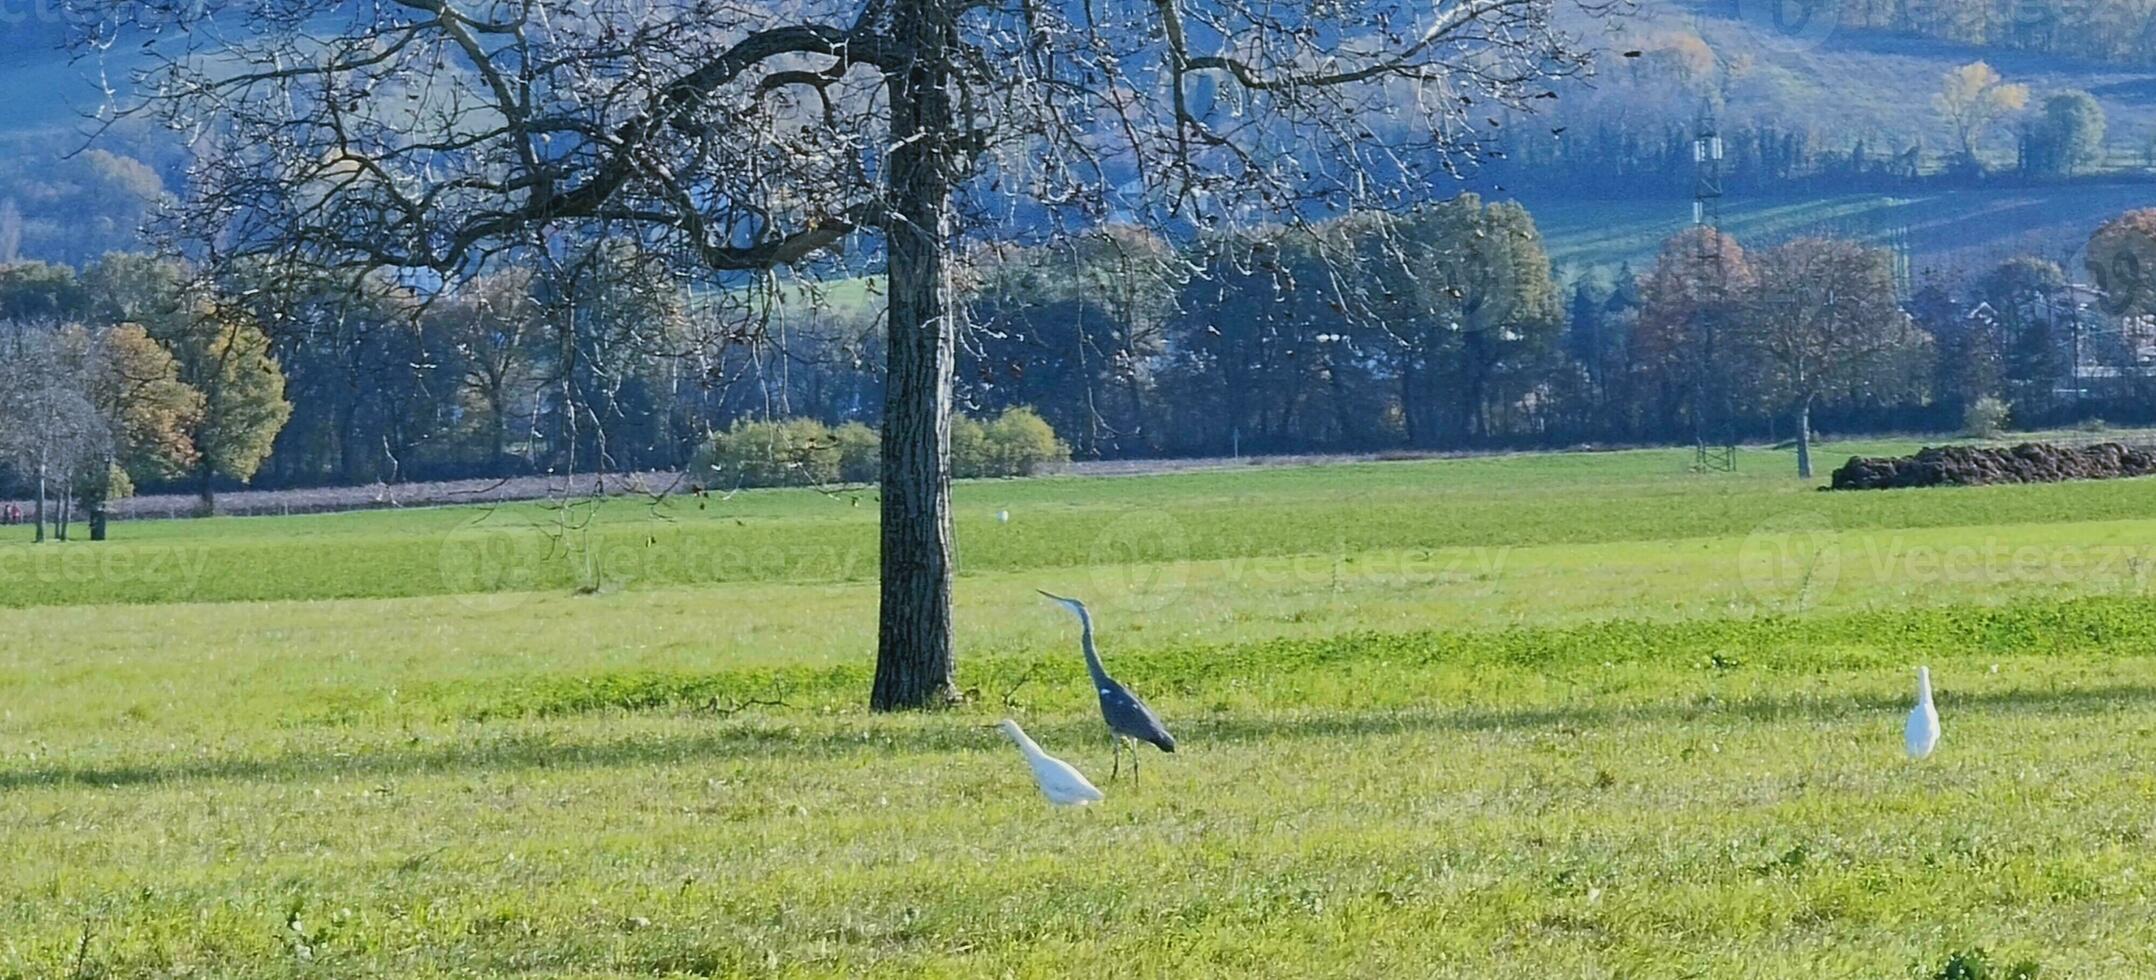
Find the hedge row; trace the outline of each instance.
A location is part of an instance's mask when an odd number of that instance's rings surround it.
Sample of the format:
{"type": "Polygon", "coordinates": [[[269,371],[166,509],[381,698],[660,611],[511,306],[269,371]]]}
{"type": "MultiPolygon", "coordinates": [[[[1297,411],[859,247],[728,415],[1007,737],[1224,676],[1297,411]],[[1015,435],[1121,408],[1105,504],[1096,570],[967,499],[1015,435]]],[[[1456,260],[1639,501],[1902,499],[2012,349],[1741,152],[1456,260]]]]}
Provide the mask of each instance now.
{"type": "MultiPolygon", "coordinates": [[[[813,419],[794,419],[770,421],[742,421],[715,435],[693,463],[698,484],[715,488],[802,486],[877,482],[880,469],[880,438],[878,432],[857,422],[831,427],[813,419]]],[[[1014,408],[987,422],[957,415],[952,421],[952,469],[959,478],[1029,476],[1044,465],[1069,459],[1069,449],[1031,408],[1014,408]]]]}

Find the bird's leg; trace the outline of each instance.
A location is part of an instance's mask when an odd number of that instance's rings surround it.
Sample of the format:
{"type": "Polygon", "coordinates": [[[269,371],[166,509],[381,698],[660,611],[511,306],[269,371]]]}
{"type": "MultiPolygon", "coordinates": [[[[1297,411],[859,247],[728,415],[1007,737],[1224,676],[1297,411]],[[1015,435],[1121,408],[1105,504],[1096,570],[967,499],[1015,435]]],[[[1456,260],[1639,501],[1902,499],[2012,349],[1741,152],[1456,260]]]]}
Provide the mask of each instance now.
{"type": "Polygon", "coordinates": [[[1111,745],[1114,761],[1111,773],[1111,781],[1117,779],[1119,775],[1122,741],[1120,737],[1111,733],[1111,745]]]}
{"type": "Polygon", "coordinates": [[[1125,738],[1125,743],[1132,757],[1133,765],[1133,781],[1135,786],[1138,780],[1138,771],[1139,765],[1138,761],[1139,751],[1135,748],[1135,743],[1125,738]]]}

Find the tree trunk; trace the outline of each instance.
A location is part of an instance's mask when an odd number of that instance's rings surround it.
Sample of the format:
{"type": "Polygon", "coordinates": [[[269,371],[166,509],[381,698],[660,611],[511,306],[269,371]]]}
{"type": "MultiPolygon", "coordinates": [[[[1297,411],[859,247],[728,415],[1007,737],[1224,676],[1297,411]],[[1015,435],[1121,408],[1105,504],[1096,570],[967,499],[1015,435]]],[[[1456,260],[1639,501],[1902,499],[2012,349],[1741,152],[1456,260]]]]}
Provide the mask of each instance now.
{"type": "Polygon", "coordinates": [[[199,505],[199,516],[213,516],[215,512],[215,499],[213,483],[214,471],[213,465],[206,454],[199,463],[197,472],[199,505]]]}
{"type": "Polygon", "coordinates": [[[356,425],[356,411],[350,404],[343,404],[336,409],[335,439],[337,444],[337,455],[338,481],[347,485],[354,485],[364,482],[373,482],[362,478],[358,459],[355,433],[356,425]]]}
{"type": "Polygon", "coordinates": [[[1809,415],[1812,399],[1807,396],[1800,404],[1796,422],[1797,458],[1799,476],[1803,479],[1811,479],[1814,475],[1810,448],[1811,434],[1809,423],[1809,415]]]}
{"type": "Polygon", "coordinates": [[[1133,351],[1128,354],[1132,375],[1125,381],[1130,405],[1131,433],[1137,437],[1135,446],[1125,447],[1126,455],[1153,456],[1154,448],[1143,391],[1143,386],[1136,373],[1137,354],[1133,351]]]}
{"type": "Polygon", "coordinates": [[[507,475],[507,469],[504,465],[506,450],[507,395],[500,387],[490,387],[486,397],[490,410],[490,457],[487,464],[487,473],[507,475]]]}
{"type": "Polygon", "coordinates": [[[1413,359],[1415,355],[1410,351],[1403,357],[1398,374],[1401,413],[1407,443],[1410,447],[1424,448],[1424,434],[1421,414],[1419,410],[1419,376],[1413,359]]]}
{"type": "Polygon", "coordinates": [[[881,454],[881,583],[878,657],[871,706],[876,711],[929,708],[955,697],[951,599],[953,567],[949,453],[955,350],[952,285],[946,259],[950,239],[955,115],[948,84],[956,40],[949,0],[899,0],[892,13],[893,36],[913,58],[890,82],[893,149],[888,171],[888,351],[881,454]]]}
{"type": "Polygon", "coordinates": [[[1329,356],[1326,370],[1330,381],[1330,394],[1334,405],[1336,424],[1339,428],[1337,439],[1339,444],[1345,448],[1353,449],[1362,448],[1363,442],[1360,436],[1360,429],[1350,403],[1348,387],[1343,380],[1335,357],[1329,356]]]}
{"type": "Polygon", "coordinates": [[[37,469],[35,500],[35,542],[43,543],[46,539],[47,495],[47,466],[41,461],[37,469]]]}

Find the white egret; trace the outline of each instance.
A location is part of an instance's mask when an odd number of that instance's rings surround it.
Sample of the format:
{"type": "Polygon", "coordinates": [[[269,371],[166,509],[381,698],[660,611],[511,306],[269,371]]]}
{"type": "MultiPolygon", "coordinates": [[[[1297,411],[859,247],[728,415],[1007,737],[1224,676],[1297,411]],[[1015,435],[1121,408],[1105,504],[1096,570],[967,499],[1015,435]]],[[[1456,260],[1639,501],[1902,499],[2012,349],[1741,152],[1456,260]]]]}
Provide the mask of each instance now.
{"type": "Polygon", "coordinates": [[[1941,734],[1940,720],[1934,703],[1928,667],[1919,667],[1917,672],[1918,680],[1918,701],[1909,714],[1905,730],[1905,741],[1908,754],[1912,759],[1924,759],[1934,751],[1941,734]]]}
{"type": "Polygon", "coordinates": [[[1047,754],[1030,738],[1014,720],[1006,719],[1000,723],[1001,730],[1014,741],[1025,756],[1038,786],[1050,803],[1056,806],[1081,806],[1102,800],[1104,795],[1077,769],[1065,762],[1047,754]]]}
{"type": "Polygon", "coordinates": [[[1010,519],[1010,514],[1008,510],[998,510],[996,517],[999,523],[1008,523],[1010,519]]]}

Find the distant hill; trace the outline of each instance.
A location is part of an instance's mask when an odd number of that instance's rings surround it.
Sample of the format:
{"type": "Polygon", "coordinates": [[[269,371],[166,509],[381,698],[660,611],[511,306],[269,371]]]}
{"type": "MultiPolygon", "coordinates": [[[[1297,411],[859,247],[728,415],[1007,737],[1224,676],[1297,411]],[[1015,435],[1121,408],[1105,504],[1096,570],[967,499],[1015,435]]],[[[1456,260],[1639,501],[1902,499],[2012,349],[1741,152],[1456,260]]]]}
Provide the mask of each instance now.
{"type": "MultiPolygon", "coordinates": [[[[1583,92],[1566,91],[1551,119],[1534,121],[1536,135],[1546,141],[1578,139],[1584,130],[1611,125],[1650,140],[1674,127],[1688,135],[1703,109],[1711,107],[1723,132],[1756,126],[1796,135],[1816,154],[1849,154],[1861,144],[1874,161],[1914,150],[1922,176],[1882,191],[1841,174],[1821,173],[1768,187],[1732,187],[1721,202],[1724,228],[1750,244],[1769,244],[1802,235],[1834,235],[1907,249],[1914,270],[1977,268],[2023,252],[2067,260],[2099,223],[2125,210],[2156,205],[2156,72],[1869,32],[1811,27],[1783,28],[1738,15],[1765,4],[1682,4],[1648,0],[1636,14],[1590,28],[1605,31],[1597,76],[1583,92]],[[1948,71],[1981,59],[2010,82],[2029,86],[2032,106],[2057,91],[2085,90],[2098,100],[2106,117],[2106,159],[2086,176],[2055,183],[2023,182],[2003,173],[1981,181],[1945,178],[1957,138],[1932,101],[1948,71]],[[1542,138],[1546,126],[1568,132],[1542,138]]],[[[1691,222],[1689,157],[1668,161],[1659,180],[1593,191],[1516,172],[1475,186],[1486,195],[1518,199],[1534,213],[1556,260],[1568,274],[1650,260],[1663,239],[1691,222]]],[[[2018,120],[2007,119],[1982,144],[1986,163],[1998,171],[2013,168],[2018,120]]]]}
{"type": "MultiPolygon", "coordinates": [[[[2010,82],[2028,85],[2035,99],[2070,88],[2088,91],[2102,104],[2107,120],[2113,165],[2148,169],[2145,150],[2156,135],[2156,72],[2007,50],[1841,29],[1820,32],[1784,31],[1730,14],[1719,5],[1693,7],[1650,0],[1614,39],[1616,47],[1659,34],[1688,31],[1701,37],[1721,60],[1741,65],[1729,92],[1728,115],[1765,117],[1889,143],[1914,138],[1932,153],[1943,153],[1955,142],[1950,128],[1932,104],[1946,72],[1973,61],[1986,61],[2010,82]]],[[[1994,152],[2010,156],[2012,122],[1995,135],[1994,152]]]]}
{"type": "MultiPolygon", "coordinates": [[[[0,19],[0,90],[11,94],[0,102],[0,148],[19,154],[37,142],[82,131],[83,114],[96,110],[102,92],[96,80],[98,66],[93,63],[78,64],[62,47],[66,34],[61,24],[25,16],[13,24],[0,19]]],[[[56,4],[20,4],[21,11],[44,10],[56,4]]]]}
{"type": "MultiPolygon", "coordinates": [[[[1773,244],[1804,235],[1847,237],[1882,246],[1907,248],[1914,272],[1982,270],[2016,254],[2034,254],[2064,263],[2081,247],[2098,224],[2128,209],[2156,206],[2156,183],[2132,182],[2023,187],[1984,187],[1900,196],[1877,194],[1736,197],[1724,200],[1723,227],[1749,246],[1773,244]]],[[[1650,263],[1663,240],[1690,224],[1689,202],[1678,200],[1587,200],[1535,193],[1518,196],[1533,213],[1560,270],[1570,277],[1594,270],[1606,275],[1623,262],[1640,270],[1650,263]]]]}
{"type": "MultiPolygon", "coordinates": [[[[2025,250],[2063,259],[2102,220],[2125,209],[2156,204],[2156,73],[2110,65],[1840,29],[1778,27],[1744,15],[1760,4],[1645,2],[1629,17],[1574,24],[1604,52],[1595,78],[1565,89],[1550,118],[1513,121],[1545,141],[1577,140],[1588,127],[1614,127],[1651,138],[1688,125],[1704,106],[1714,105],[1725,129],[1756,125],[1796,134],[1816,153],[1844,153],[1861,142],[1875,158],[1915,151],[1929,174],[1942,169],[1955,139],[1931,101],[1946,71],[1984,59],[2012,82],[2029,86],[2036,98],[2065,89],[2087,90],[2100,102],[2108,121],[2103,172],[2074,183],[2029,186],[2001,180],[1961,185],[1928,179],[1913,187],[1859,192],[1830,178],[1733,191],[1724,203],[1725,225],[1743,239],[1768,242],[1806,234],[1836,234],[1907,246],[1915,266],[1974,266],[2025,250]]],[[[32,223],[21,256],[73,260],[110,246],[111,234],[85,244],[59,242],[76,227],[108,227],[141,211],[142,201],[116,201],[108,214],[84,215],[85,201],[146,192],[138,173],[115,183],[109,164],[63,163],[60,157],[79,148],[89,129],[84,117],[101,102],[100,75],[124,85],[126,66],[74,60],[60,48],[66,25],[28,17],[0,25],[0,89],[16,95],[0,102],[0,211],[11,198],[32,223]]],[[[1660,240],[1689,222],[1686,166],[1672,163],[1656,186],[1589,189],[1531,171],[1464,186],[1492,197],[1519,199],[1533,210],[1560,264],[1570,272],[1649,260],[1660,240]]],[[[185,152],[161,132],[131,125],[107,136],[100,147],[144,163],[168,191],[177,186],[185,152]]],[[[2004,168],[2014,157],[2011,121],[1984,146],[1989,163],[2004,168]]]]}

